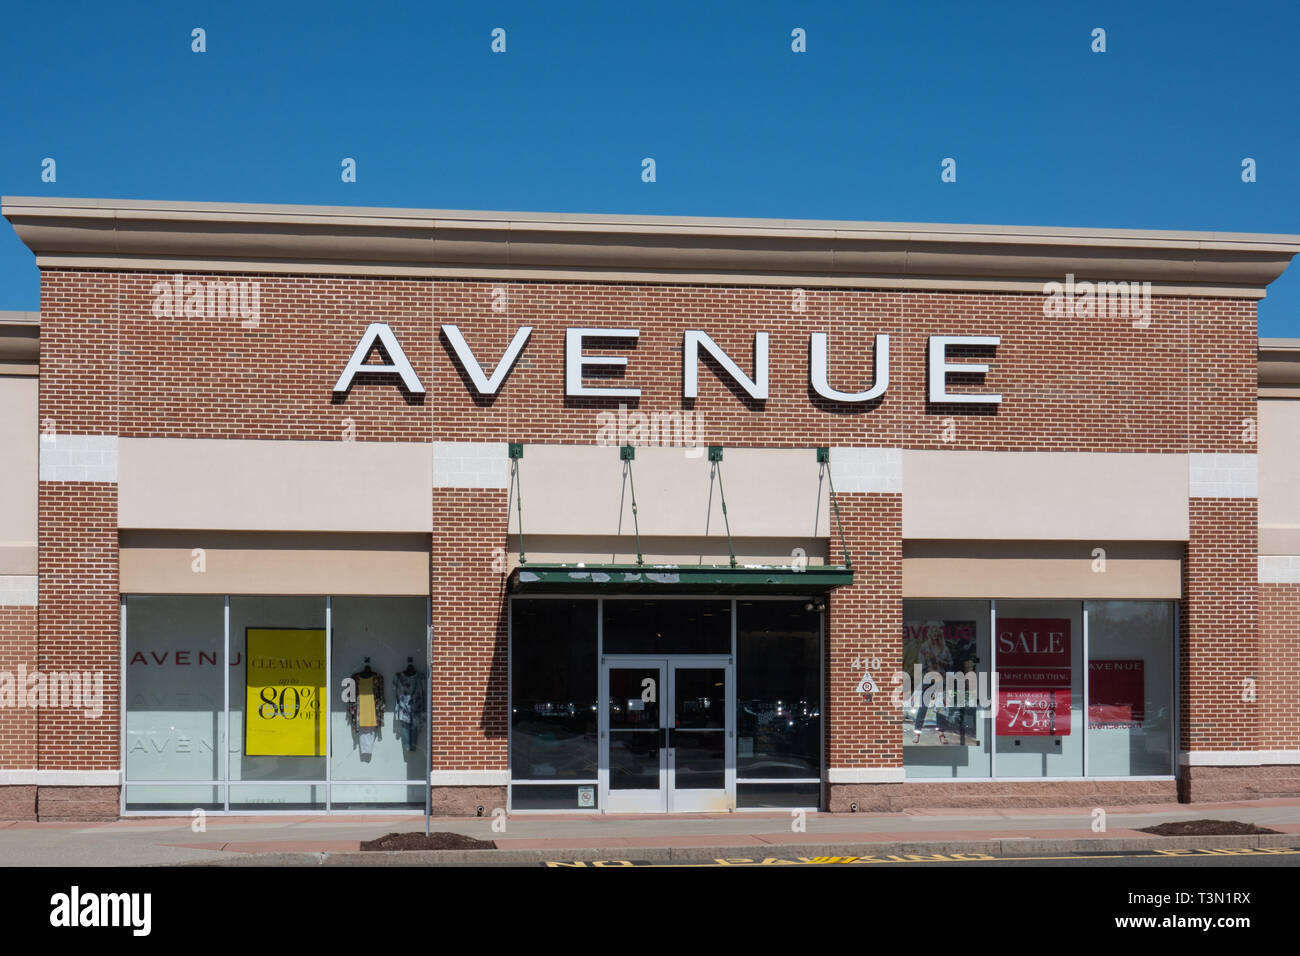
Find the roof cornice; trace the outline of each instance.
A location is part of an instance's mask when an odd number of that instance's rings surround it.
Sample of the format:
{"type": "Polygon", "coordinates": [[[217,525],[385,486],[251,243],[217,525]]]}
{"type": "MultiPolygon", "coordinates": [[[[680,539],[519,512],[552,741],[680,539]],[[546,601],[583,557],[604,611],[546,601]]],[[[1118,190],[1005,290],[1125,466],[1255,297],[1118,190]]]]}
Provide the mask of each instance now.
{"type": "Polygon", "coordinates": [[[1260,338],[1258,346],[1258,385],[1260,396],[1300,397],[1300,339],[1272,338],[1260,338]]]}
{"type": "Polygon", "coordinates": [[[4,197],[2,211],[43,268],[89,268],[158,271],[214,271],[596,281],[620,281],[1042,292],[1043,284],[1073,273],[1077,280],[1150,281],[1155,294],[1260,298],[1300,249],[1300,236],[1167,231],[683,217],[555,214],[54,198],[4,197]]]}

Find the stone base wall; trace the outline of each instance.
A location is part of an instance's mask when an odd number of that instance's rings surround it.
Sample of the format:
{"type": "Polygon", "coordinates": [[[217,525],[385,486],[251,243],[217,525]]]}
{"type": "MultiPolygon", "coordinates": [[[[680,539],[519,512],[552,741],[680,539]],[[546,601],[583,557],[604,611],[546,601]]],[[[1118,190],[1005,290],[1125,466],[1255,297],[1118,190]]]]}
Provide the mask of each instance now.
{"type": "Polygon", "coordinates": [[[1300,764],[1248,767],[1214,767],[1198,766],[1181,768],[1178,784],[1180,801],[1190,803],[1300,797],[1300,764]]]}
{"type": "Polygon", "coordinates": [[[886,784],[833,784],[828,787],[828,809],[832,812],[850,812],[856,802],[858,812],[901,811],[922,808],[996,808],[1071,807],[1112,809],[1124,806],[1174,802],[1179,798],[1175,781],[1122,781],[1081,780],[1077,781],[1015,782],[1000,783],[991,781],[913,782],[886,784]]]}
{"type": "Polygon", "coordinates": [[[37,786],[0,786],[0,821],[33,821],[37,819],[37,786]]]}
{"type": "Polygon", "coordinates": [[[115,786],[105,787],[90,786],[76,787],[41,786],[36,788],[36,816],[40,822],[74,821],[107,821],[118,820],[120,813],[120,788],[115,786]]]}
{"type": "Polygon", "coordinates": [[[504,809],[507,805],[507,791],[505,786],[433,786],[431,790],[431,813],[436,816],[475,816],[481,806],[483,817],[490,818],[494,809],[499,808],[504,809]]]}

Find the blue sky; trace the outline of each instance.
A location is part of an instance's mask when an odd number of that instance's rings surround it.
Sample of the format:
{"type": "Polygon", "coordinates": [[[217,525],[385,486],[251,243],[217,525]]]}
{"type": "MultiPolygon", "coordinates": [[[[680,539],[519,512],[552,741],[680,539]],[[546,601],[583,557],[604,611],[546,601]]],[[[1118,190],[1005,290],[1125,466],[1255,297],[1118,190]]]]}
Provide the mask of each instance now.
{"type": "MultiPolygon", "coordinates": [[[[0,193],[6,195],[296,203],[538,211],[777,217],[1300,233],[1300,126],[1297,109],[1300,6],[1294,4],[1010,2],[897,4],[777,3],[249,3],[12,4],[1,16],[0,193]],[[957,159],[957,183],[940,182],[940,161],[957,159]],[[207,53],[190,52],[193,27],[207,32],[207,53]],[[357,160],[357,182],[340,181],[343,157],[357,160]],[[1241,182],[1242,158],[1257,160],[1257,182],[1241,182]],[[656,159],[657,182],[641,182],[641,159],[656,159]],[[506,54],[489,50],[494,27],[506,29],[506,54]],[[57,183],[40,181],[43,158],[57,161],[57,183]],[[793,28],[806,30],[807,53],[790,51],[793,28]],[[1093,28],[1106,29],[1106,53],[1091,52],[1093,28]]],[[[38,309],[38,276],[31,256],[6,223],[0,227],[0,308],[38,309]]],[[[1262,336],[1300,336],[1300,263],[1294,263],[1259,306],[1262,336]]]]}

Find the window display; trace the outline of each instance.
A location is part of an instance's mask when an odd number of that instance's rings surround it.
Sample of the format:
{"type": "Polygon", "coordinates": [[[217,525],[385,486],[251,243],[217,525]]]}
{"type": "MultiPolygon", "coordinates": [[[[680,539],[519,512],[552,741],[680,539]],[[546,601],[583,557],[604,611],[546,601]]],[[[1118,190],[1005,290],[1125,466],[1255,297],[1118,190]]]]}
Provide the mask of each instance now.
{"type": "Polygon", "coordinates": [[[1172,775],[1172,724],[1174,619],[1172,601],[905,601],[900,704],[905,774],[909,779],[971,777],[1026,778],[1172,775]],[[1088,665],[1085,695],[1085,648],[1088,665]]]}
{"type": "Polygon", "coordinates": [[[234,809],[423,808],[427,730],[427,672],[414,664],[425,659],[428,605],[424,597],[130,596],[123,599],[126,630],[126,784],[123,802],[127,810],[182,808],[234,809]],[[332,689],[325,677],[333,669],[332,689]]]}
{"type": "Polygon", "coordinates": [[[996,775],[1001,778],[1028,777],[1078,777],[1084,774],[1082,722],[1083,716],[1083,616],[1081,601],[997,601],[995,663],[998,679],[998,710],[996,722],[996,775]]]}
{"type": "Polygon", "coordinates": [[[991,694],[990,613],[988,601],[905,601],[900,682],[895,695],[900,709],[896,717],[902,725],[903,761],[907,777],[966,778],[989,777],[991,770],[990,718],[993,711],[991,694]]]}
{"type": "Polygon", "coordinates": [[[246,690],[248,722],[246,750],[250,755],[321,756],[325,748],[325,724],[324,717],[326,635],[324,629],[271,629],[249,628],[246,635],[248,662],[246,669],[246,690]]]}
{"type": "Polygon", "coordinates": [[[1089,661],[1088,755],[1090,776],[1168,775],[1173,773],[1173,665],[1174,605],[1167,601],[1088,601],[1089,661]]]}

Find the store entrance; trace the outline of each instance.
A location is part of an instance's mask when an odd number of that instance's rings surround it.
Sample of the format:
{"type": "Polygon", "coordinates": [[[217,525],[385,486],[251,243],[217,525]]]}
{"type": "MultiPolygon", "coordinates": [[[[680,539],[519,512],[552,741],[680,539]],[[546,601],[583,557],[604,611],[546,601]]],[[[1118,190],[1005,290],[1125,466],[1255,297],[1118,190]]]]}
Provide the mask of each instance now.
{"type": "Polygon", "coordinates": [[[608,656],[602,660],[599,695],[600,702],[599,805],[609,812],[678,812],[729,811],[735,809],[736,775],[734,664],[729,656],[710,657],[693,654],[657,658],[608,656]]]}

